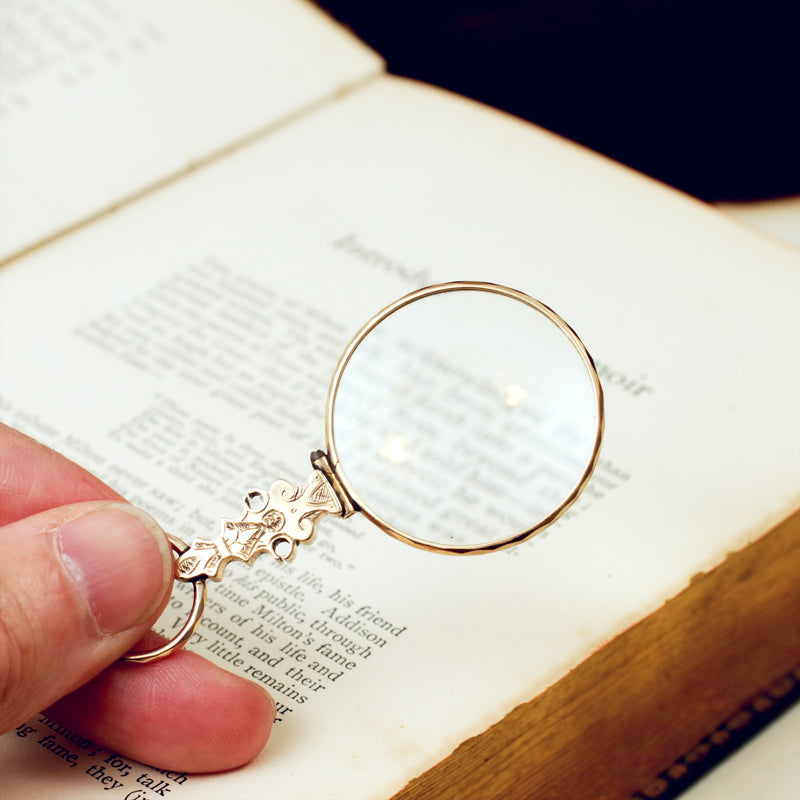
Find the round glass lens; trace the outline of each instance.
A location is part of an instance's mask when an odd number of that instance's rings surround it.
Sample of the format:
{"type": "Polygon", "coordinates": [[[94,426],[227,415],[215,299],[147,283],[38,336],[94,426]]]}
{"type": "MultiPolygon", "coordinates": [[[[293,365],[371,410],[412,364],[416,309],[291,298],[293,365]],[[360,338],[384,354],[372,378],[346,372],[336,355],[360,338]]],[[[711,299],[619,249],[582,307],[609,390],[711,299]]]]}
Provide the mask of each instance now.
{"type": "Polygon", "coordinates": [[[491,550],[526,538],[554,520],[575,498],[594,468],[602,427],[602,395],[591,360],[572,330],[548,308],[523,294],[487,283],[434,286],[398,301],[364,328],[345,353],[334,376],[327,417],[329,454],[337,475],[365,515],[393,535],[416,546],[453,552],[491,550]]]}

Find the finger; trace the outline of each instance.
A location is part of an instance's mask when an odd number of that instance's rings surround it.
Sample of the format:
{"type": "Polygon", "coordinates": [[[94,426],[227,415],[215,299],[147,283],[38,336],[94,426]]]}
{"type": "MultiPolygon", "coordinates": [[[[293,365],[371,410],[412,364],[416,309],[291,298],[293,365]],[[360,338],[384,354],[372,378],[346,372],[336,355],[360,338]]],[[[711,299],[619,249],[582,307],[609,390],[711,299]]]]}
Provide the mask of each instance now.
{"type": "Polygon", "coordinates": [[[165,535],[149,516],[132,506],[119,503],[87,503],[58,508],[0,527],[0,552],[14,555],[0,560],[0,732],[14,726],[96,675],[128,650],[146,632],[166,600],[171,583],[173,559],[165,535]]]}
{"type": "Polygon", "coordinates": [[[48,710],[48,715],[69,729],[81,733],[108,748],[158,768],[186,772],[209,772],[230,769],[248,762],[263,749],[273,724],[275,708],[271,698],[258,685],[225,671],[195,654],[184,650],[159,661],[146,664],[115,664],[92,681],[48,710]]]}
{"type": "Polygon", "coordinates": [[[0,526],[62,505],[92,500],[122,500],[120,496],[100,480],[70,460],[10,427],[0,423],[0,526]]]}
{"type": "MultiPolygon", "coordinates": [[[[206,771],[228,769],[247,762],[264,747],[275,715],[273,701],[260,687],[220,669],[194,654],[180,652],[157,664],[137,665],[116,664],[89,684],[58,702],[48,713],[72,729],[82,730],[104,745],[148,763],[185,771],[206,771]],[[159,699],[155,704],[148,697],[159,699]]],[[[77,464],[0,422],[0,525],[58,505],[94,499],[120,500],[119,495],[77,464]]],[[[13,710],[4,702],[0,716],[0,731],[13,710]]],[[[0,649],[0,702],[3,697],[4,651],[0,649]]],[[[5,609],[3,569],[0,563],[0,608],[5,609]]],[[[0,615],[0,648],[4,647],[1,629],[6,622],[0,615]]],[[[147,633],[143,649],[153,649],[147,640],[155,634],[147,633]]],[[[30,715],[20,712],[20,720],[30,715]]],[[[29,713],[45,707],[41,704],[29,713]]]]}

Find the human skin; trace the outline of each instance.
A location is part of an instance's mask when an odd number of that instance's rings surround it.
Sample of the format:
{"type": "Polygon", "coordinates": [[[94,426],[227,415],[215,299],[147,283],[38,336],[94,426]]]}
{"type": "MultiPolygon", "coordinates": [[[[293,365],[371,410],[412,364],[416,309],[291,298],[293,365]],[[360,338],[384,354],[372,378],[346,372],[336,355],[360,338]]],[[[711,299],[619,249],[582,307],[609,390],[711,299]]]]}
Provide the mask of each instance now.
{"type": "Polygon", "coordinates": [[[260,686],[227,672],[193,653],[182,650],[160,661],[143,664],[123,663],[118,659],[143,639],[150,648],[156,635],[148,631],[167,602],[172,584],[173,559],[165,534],[147,514],[131,506],[98,479],[65,457],[0,423],[0,596],[0,732],[9,731],[38,712],[114,751],[159,768],[187,772],[209,772],[230,769],[246,763],[262,750],[270,733],[275,713],[273,701],[260,686]]]}

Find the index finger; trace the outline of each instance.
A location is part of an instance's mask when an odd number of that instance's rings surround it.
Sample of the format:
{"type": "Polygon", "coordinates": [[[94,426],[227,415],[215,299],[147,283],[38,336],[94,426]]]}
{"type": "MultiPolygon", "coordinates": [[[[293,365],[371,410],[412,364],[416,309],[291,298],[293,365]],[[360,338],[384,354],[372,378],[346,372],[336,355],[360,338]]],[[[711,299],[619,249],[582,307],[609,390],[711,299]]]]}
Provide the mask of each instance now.
{"type": "Polygon", "coordinates": [[[92,500],[123,500],[121,496],[102,481],[69,459],[11,427],[0,422],[0,526],[52,508],[92,500]]]}

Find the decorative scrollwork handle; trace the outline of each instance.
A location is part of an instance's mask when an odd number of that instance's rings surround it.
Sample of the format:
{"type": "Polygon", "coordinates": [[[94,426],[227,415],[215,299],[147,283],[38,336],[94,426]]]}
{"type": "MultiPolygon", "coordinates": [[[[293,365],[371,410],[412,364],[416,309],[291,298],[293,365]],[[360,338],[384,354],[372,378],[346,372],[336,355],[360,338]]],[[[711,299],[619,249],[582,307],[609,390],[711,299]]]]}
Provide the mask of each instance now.
{"type": "Polygon", "coordinates": [[[314,469],[306,485],[296,487],[281,479],[273,483],[268,494],[260,489],[252,489],[244,498],[244,514],[238,520],[222,520],[222,532],[214,540],[196,539],[178,559],[176,565],[176,578],[186,581],[207,578],[217,581],[221,580],[226,564],[232,560],[250,562],[262,553],[270,553],[279,563],[292,559],[297,544],[310,542],[314,537],[316,521],[328,514],[342,515],[343,507],[327,478],[319,469],[314,469]]]}
{"type": "Polygon", "coordinates": [[[324,515],[332,514],[345,518],[357,512],[356,507],[341,486],[326,454],[316,450],[311,456],[313,470],[306,485],[296,486],[282,480],[273,483],[268,493],[260,489],[252,489],[244,498],[244,514],[237,520],[223,520],[221,533],[213,540],[197,538],[188,548],[181,540],[169,537],[176,556],[175,577],[179,580],[193,583],[194,595],[188,620],[173,638],[153,650],[135,652],[123,657],[125,661],[143,663],[163,658],[186,644],[200,624],[205,601],[206,579],[221,581],[226,565],[233,559],[249,563],[262,553],[270,553],[277,562],[284,563],[292,558],[298,544],[312,542],[316,524],[324,515]]]}

